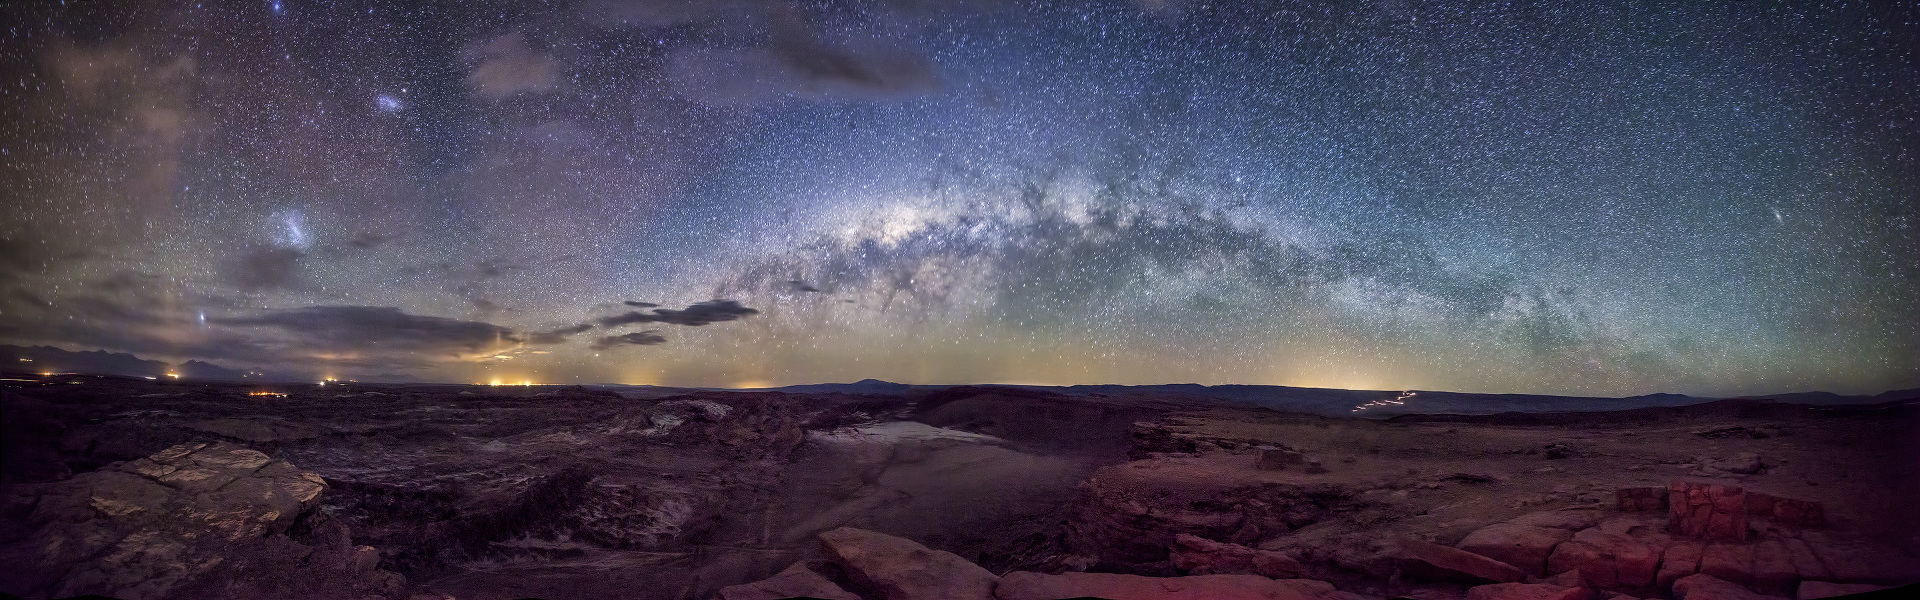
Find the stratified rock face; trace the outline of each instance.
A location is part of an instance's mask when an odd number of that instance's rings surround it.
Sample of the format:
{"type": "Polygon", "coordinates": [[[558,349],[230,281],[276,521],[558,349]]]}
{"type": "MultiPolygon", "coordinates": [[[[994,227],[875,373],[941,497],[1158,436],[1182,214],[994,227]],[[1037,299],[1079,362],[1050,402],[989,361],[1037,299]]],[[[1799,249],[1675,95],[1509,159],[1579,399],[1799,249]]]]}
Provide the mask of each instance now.
{"type": "Polygon", "coordinates": [[[850,578],[869,592],[884,600],[983,600],[992,597],[996,577],[990,572],[949,552],[933,550],[911,540],[860,529],[844,527],[820,533],[818,537],[827,555],[846,570],[850,578]]]}
{"type": "Polygon", "coordinates": [[[1163,457],[1104,467],[1085,482],[1073,504],[1067,540],[1073,552],[1116,565],[1136,565],[1169,560],[1176,535],[1185,534],[1237,544],[1252,543],[1366,506],[1355,490],[1297,471],[1272,472],[1249,468],[1244,456],[1218,456],[1210,457],[1163,457]]]}
{"type": "Polygon", "coordinates": [[[399,576],[375,570],[377,550],[346,544],[344,530],[336,531],[316,549],[293,542],[283,535],[316,501],[326,487],[322,478],[259,452],[226,443],[176,445],[145,458],[114,465],[45,487],[28,522],[41,524],[24,545],[7,549],[0,559],[13,566],[5,576],[11,589],[57,597],[97,593],[131,600],[204,596],[207,589],[240,590],[287,584],[297,573],[275,569],[313,569],[300,575],[304,590],[270,590],[285,597],[321,597],[398,592],[399,576]]]}
{"type": "Polygon", "coordinates": [[[1676,600],[1774,600],[1779,597],[1769,596],[1753,592],[1740,585],[1720,579],[1708,574],[1702,573],[1682,578],[1674,583],[1672,597],[1676,600]]]}
{"type": "Polygon", "coordinates": [[[1595,587],[1643,587],[1653,584],[1662,553],[1661,548],[1629,535],[1593,528],[1580,531],[1570,540],[1555,547],[1548,560],[1547,571],[1555,573],[1578,569],[1585,581],[1595,587]]]}
{"type": "Polygon", "coordinates": [[[817,598],[825,600],[861,600],[858,596],[841,588],[825,577],[807,568],[805,563],[796,563],[785,570],[765,580],[721,588],[718,593],[719,600],[775,600],[798,597],[817,598]]]}
{"type": "Polygon", "coordinates": [[[1305,569],[1295,560],[1280,552],[1255,549],[1240,545],[1213,541],[1187,534],[1178,534],[1175,538],[1175,547],[1171,549],[1170,559],[1174,567],[1193,575],[1220,574],[1253,574],[1275,578],[1293,578],[1301,576],[1305,569]]]}
{"type": "Polygon", "coordinates": [[[1271,579],[1254,575],[1233,575],[1223,574],[1160,578],[1119,574],[1070,572],[1054,575],[1029,572],[1012,572],[1001,578],[993,596],[999,600],[1058,600],[1064,598],[1094,597],[1115,600],[1314,600],[1338,597],[1332,585],[1320,581],[1300,579],[1271,579]]]}
{"type": "Polygon", "coordinates": [[[1593,594],[1591,590],[1579,587],[1568,587],[1547,583],[1532,584],[1518,583],[1503,583],[1478,586],[1468,589],[1466,600],[1591,600],[1593,594]]]}
{"type": "Polygon", "coordinates": [[[1457,545],[1459,549],[1491,558],[1516,567],[1531,575],[1545,575],[1547,568],[1547,560],[1556,545],[1571,538],[1574,533],[1566,529],[1543,527],[1504,522],[1484,527],[1469,534],[1457,545]]]}
{"type": "Polygon", "coordinates": [[[1403,573],[1416,578],[1474,583],[1508,583],[1521,581],[1525,574],[1518,568],[1497,560],[1462,550],[1412,539],[1404,539],[1397,542],[1396,548],[1391,555],[1403,573]]]}
{"type": "Polygon", "coordinates": [[[1669,484],[1669,532],[1676,536],[1724,541],[1745,541],[1748,535],[1748,509],[1744,491],[1741,487],[1676,481],[1669,484]]]}

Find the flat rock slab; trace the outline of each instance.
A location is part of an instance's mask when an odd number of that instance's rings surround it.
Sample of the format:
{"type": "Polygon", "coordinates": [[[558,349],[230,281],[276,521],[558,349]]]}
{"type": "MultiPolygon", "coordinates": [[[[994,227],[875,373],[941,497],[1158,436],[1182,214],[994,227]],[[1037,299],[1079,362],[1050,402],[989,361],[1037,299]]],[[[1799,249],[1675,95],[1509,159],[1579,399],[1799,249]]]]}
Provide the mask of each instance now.
{"type": "Polygon", "coordinates": [[[1406,575],[1423,579],[1477,583],[1508,583],[1521,581],[1526,575],[1520,569],[1501,561],[1467,551],[1413,539],[1403,539],[1398,541],[1390,556],[1395,560],[1399,569],[1406,575]]]}
{"type": "Polygon", "coordinates": [[[1646,587],[1654,582],[1661,556],[1661,549],[1629,535],[1609,532],[1595,528],[1580,531],[1570,540],[1555,547],[1548,560],[1548,572],[1579,570],[1586,581],[1596,587],[1646,587]]]}
{"type": "Polygon", "coordinates": [[[1780,600],[1784,597],[1764,595],[1754,592],[1740,585],[1703,573],[1682,578],[1674,583],[1672,598],[1676,600],[1780,600]]]}
{"type": "Polygon", "coordinates": [[[824,600],[861,600],[859,596],[845,590],[823,576],[807,568],[804,563],[796,563],[775,576],[760,581],[721,588],[718,593],[719,600],[775,600],[798,597],[816,598],[824,600]]]}
{"type": "Polygon", "coordinates": [[[1518,524],[1509,522],[1490,525],[1468,534],[1456,547],[1462,550],[1503,562],[1518,568],[1527,574],[1539,576],[1546,574],[1548,558],[1554,547],[1573,536],[1573,532],[1565,529],[1518,524]]]}
{"type": "MultiPolygon", "coordinates": [[[[340,587],[309,584],[289,595],[325,596],[358,591],[397,591],[398,575],[377,571],[378,551],[339,543],[326,548],[303,547],[281,536],[303,512],[313,508],[326,485],[322,477],[257,451],[226,443],[180,444],[139,459],[115,464],[47,486],[27,520],[40,525],[23,545],[8,549],[0,564],[8,564],[10,585],[29,596],[62,597],[91,594],[128,598],[158,598],[188,594],[192,586],[207,586],[218,571],[233,577],[234,569],[264,569],[263,562],[301,569],[340,587]]],[[[270,586],[285,573],[265,577],[256,573],[228,584],[270,586]]]]}
{"type": "Polygon", "coordinates": [[[1176,534],[1174,547],[1170,549],[1169,558],[1175,568],[1182,569],[1192,575],[1223,574],[1252,574],[1275,578],[1290,578],[1299,577],[1305,568],[1286,554],[1275,551],[1259,550],[1240,545],[1215,541],[1188,534],[1176,534]]]}
{"type": "Polygon", "coordinates": [[[1594,594],[1590,589],[1579,587],[1567,587],[1546,583],[1527,584],[1523,583],[1504,583],[1478,586],[1471,588],[1467,591],[1466,600],[1591,600],[1594,594]]]}
{"type": "Polygon", "coordinates": [[[843,527],[820,533],[818,537],[827,555],[846,570],[853,581],[883,600],[984,600],[992,597],[996,578],[992,573],[950,552],[933,550],[911,540],[861,529],[843,527]]]}
{"type": "Polygon", "coordinates": [[[1330,600],[1344,596],[1330,584],[1322,581],[1302,579],[1271,579],[1254,575],[1207,575],[1160,578],[1135,575],[1071,572],[1054,575],[1029,572],[1011,572],[1000,579],[993,596],[999,600],[1059,600],[1065,598],[1094,597],[1112,600],[1330,600]]]}

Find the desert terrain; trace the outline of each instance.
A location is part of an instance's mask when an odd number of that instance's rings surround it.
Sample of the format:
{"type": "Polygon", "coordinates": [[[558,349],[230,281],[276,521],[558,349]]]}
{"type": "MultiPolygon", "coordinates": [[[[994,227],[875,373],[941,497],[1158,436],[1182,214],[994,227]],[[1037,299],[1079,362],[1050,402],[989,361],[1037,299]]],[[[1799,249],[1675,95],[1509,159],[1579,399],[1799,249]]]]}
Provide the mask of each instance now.
{"type": "Polygon", "coordinates": [[[1352,410],[1396,394],[1339,394],[1324,410],[1291,412],[1204,394],[1103,390],[1098,393],[994,386],[920,387],[816,386],[763,392],[610,387],[199,383],[72,375],[18,378],[4,386],[4,484],[0,512],[0,591],[31,599],[100,594],[123,598],[699,599],[805,596],[855,598],[1422,598],[1809,598],[1920,582],[1920,403],[1896,393],[1857,403],[1738,399],[1593,412],[1427,414],[1400,404],[1392,414],[1352,410]]]}

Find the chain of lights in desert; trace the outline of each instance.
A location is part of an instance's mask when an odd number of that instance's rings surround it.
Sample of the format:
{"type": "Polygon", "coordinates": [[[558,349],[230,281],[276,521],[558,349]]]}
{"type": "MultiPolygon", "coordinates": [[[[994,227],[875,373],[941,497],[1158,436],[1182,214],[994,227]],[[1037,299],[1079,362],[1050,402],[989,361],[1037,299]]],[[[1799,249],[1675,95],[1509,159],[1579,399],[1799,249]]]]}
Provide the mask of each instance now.
{"type": "Polygon", "coordinates": [[[1600,394],[1887,390],[1920,382],[1920,20],[1912,3],[1717,1],[1502,5],[1449,2],[778,2],[282,2],[9,2],[0,52],[0,342],[94,349],[298,376],[419,381],[760,386],[873,378],[912,383],[1245,383],[1354,388],[1600,394]]]}

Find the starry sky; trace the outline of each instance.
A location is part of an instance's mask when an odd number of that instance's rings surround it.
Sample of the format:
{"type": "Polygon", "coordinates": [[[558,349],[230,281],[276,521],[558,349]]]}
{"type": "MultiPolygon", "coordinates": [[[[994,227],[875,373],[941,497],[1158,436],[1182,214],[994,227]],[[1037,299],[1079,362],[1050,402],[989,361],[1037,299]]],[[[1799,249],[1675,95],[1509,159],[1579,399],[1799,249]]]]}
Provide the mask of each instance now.
{"type": "Polygon", "coordinates": [[[1220,383],[1567,394],[1869,392],[1920,384],[1920,9],[1912,3],[1725,1],[1562,3],[883,0],[471,1],[8,2],[0,54],[0,343],[51,345],[316,376],[422,381],[595,382],[748,387],[876,378],[909,383],[1220,383]]]}

